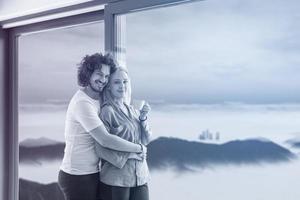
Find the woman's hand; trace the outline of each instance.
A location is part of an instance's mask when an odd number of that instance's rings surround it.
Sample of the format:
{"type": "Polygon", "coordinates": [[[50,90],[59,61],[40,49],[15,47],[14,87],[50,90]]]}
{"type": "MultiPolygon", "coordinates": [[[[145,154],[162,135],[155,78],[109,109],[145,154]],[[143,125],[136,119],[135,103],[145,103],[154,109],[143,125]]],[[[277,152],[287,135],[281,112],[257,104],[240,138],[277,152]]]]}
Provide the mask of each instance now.
{"type": "Polygon", "coordinates": [[[151,109],[150,105],[146,102],[143,106],[141,110],[140,109],[140,114],[139,118],[142,122],[143,121],[147,119],[147,116],[151,109]]]}

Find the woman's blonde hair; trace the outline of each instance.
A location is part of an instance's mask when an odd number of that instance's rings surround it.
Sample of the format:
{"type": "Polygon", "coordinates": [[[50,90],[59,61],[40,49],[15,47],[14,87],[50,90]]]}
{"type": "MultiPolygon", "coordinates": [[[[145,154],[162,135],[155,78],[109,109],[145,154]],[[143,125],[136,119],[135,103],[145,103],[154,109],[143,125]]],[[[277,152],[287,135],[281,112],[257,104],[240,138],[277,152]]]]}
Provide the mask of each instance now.
{"type": "MultiPolygon", "coordinates": [[[[111,76],[116,73],[119,72],[125,72],[128,76],[128,86],[124,99],[124,103],[127,103],[125,104],[130,105],[131,103],[131,83],[130,78],[128,74],[128,70],[126,68],[119,66],[115,68],[114,68],[110,76],[111,76]]],[[[104,89],[103,98],[103,102],[104,102],[110,99],[111,93],[110,95],[110,91],[108,91],[108,88],[111,81],[111,79],[110,78],[106,88],[104,89]]]]}

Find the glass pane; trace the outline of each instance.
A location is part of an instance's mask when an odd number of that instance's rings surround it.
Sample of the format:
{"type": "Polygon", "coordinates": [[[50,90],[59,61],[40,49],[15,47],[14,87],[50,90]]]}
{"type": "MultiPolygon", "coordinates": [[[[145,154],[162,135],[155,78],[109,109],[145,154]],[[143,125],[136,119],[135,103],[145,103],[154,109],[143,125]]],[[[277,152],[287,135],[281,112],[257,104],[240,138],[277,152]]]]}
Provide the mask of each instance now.
{"type": "Polygon", "coordinates": [[[300,97],[299,93],[300,83],[299,34],[300,26],[298,22],[300,4],[295,1],[290,3],[269,1],[227,1],[213,0],[126,14],[126,38],[127,66],[132,82],[133,99],[148,101],[152,107],[150,119],[153,132],[155,137],[148,149],[148,162],[151,168],[150,195],[153,200],[164,199],[206,199],[211,200],[228,199],[266,199],[279,200],[287,198],[295,200],[300,197],[297,187],[300,183],[300,179],[294,178],[300,176],[299,148],[300,134],[300,97]]]}
{"type": "Polygon", "coordinates": [[[57,181],[57,176],[63,155],[64,143],[64,124],[67,107],[69,101],[78,88],[77,83],[77,65],[85,55],[104,51],[104,23],[102,22],[88,24],[58,29],[21,36],[19,39],[19,131],[20,163],[19,167],[20,187],[20,199],[34,199],[38,195],[52,199],[62,199],[59,193],[54,191],[53,185],[47,185],[57,181]],[[37,189],[35,183],[42,188],[37,189]],[[44,191],[53,191],[48,194],[44,191]],[[53,197],[48,195],[58,195],[53,197]]]}

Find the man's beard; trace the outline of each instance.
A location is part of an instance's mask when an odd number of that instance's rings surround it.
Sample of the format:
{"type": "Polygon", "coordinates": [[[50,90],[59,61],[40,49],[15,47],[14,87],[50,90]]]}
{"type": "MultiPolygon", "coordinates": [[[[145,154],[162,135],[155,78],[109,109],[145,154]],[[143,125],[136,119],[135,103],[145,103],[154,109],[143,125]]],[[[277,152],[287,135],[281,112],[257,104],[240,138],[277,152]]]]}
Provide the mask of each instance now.
{"type": "Polygon", "coordinates": [[[95,89],[90,82],[89,85],[93,92],[98,93],[102,92],[103,88],[101,89],[95,89]]]}

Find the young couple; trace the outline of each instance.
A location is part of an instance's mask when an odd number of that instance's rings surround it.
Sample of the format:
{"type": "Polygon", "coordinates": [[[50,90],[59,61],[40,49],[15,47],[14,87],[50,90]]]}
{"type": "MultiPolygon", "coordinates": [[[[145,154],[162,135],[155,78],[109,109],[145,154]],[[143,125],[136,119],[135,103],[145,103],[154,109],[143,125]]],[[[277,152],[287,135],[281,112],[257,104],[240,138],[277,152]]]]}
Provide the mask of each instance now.
{"type": "Polygon", "coordinates": [[[78,69],[78,85],[81,87],[72,98],[67,109],[65,125],[65,139],[66,143],[63,160],[61,165],[58,179],[59,185],[67,200],[149,200],[148,186],[149,172],[146,160],[146,156],[147,150],[146,146],[149,142],[151,133],[147,123],[147,115],[150,110],[150,106],[146,103],[139,112],[129,104],[131,87],[127,71],[125,69],[118,67],[110,55],[97,54],[84,57],[78,69]]]}

